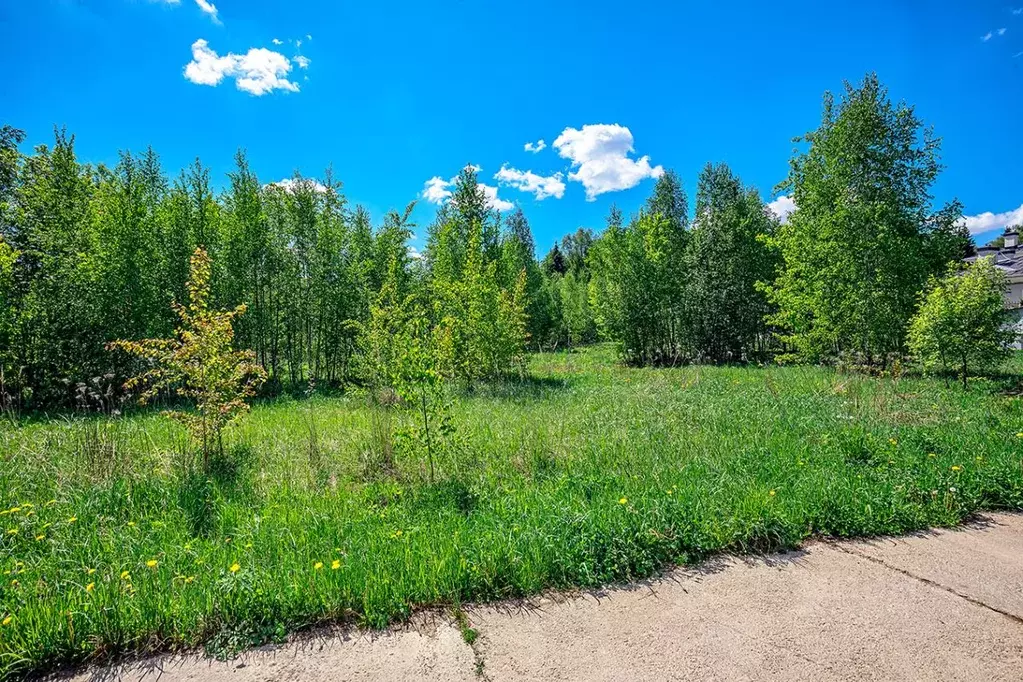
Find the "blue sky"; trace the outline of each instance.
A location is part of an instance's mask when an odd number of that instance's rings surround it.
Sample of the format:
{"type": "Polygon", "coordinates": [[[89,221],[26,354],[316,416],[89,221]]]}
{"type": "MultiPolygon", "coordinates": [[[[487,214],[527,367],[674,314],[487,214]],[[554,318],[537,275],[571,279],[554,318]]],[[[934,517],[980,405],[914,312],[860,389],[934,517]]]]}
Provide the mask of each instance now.
{"type": "Polygon", "coordinates": [[[822,93],[875,69],[895,98],[908,100],[944,140],[945,171],[935,189],[938,202],[959,197],[982,241],[1009,221],[1023,221],[1023,10],[1023,0],[936,3],[904,0],[844,2],[664,2],[435,0],[431,2],[300,0],[36,0],[0,3],[4,76],[0,84],[0,121],[26,129],[29,146],[50,140],[55,123],[75,133],[82,160],[112,163],[118,150],[155,146],[171,176],[199,155],[222,186],[236,149],[243,146],[264,183],[285,178],[297,170],[316,177],[331,163],[351,202],[364,204],[375,217],[419,197],[415,217],[424,230],[451,177],[466,163],[476,164],[498,206],[521,205],[533,227],[541,254],[560,236],[581,226],[600,227],[612,201],[628,213],[641,206],[661,168],[679,171],[691,195],[703,163],[725,161],[768,199],[787,169],[792,137],[817,126],[822,93]],[[531,153],[523,145],[541,140],[545,148],[531,153]]]}

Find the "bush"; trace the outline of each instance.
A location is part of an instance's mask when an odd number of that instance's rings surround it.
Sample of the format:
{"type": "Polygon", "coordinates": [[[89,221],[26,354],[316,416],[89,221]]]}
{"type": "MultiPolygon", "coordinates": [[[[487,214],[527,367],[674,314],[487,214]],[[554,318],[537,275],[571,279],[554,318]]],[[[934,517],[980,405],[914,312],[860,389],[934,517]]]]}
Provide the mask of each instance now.
{"type": "Polygon", "coordinates": [[[909,336],[909,348],[928,372],[939,368],[946,373],[957,371],[965,388],[969,373],[988,370],[1002,363],[1009,354],[1016,333],[1007,326],[1007,314],[1003,301],[1003,294],[1007,285],[1005,277],[993,264],[989,258],[983,258],[961,269],[953,269],[940,279],[932,277],[920,298],[919,308],[910,325],[909,336]]]}

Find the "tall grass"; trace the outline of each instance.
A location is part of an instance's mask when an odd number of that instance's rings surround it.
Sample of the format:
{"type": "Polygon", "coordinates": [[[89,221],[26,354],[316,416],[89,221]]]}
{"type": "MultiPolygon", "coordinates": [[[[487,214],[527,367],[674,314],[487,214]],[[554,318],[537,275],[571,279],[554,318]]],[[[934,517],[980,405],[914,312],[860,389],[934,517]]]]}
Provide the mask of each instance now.
{"type": "Polygon", "coordinates": [[[885,534],[956,523],[979,508],[1023,508],[1023,412],[1019,398],[980,380],[967,391],[925,378],[879,379],[807,367],[634,369],[617,366],[608,347],[535,357],[528,380],[482,386],[456,399],[453,412],[459,438],[436,458],[436,483],[429,484],[425,455],[402,447],[390,435],[410,416],[359,394],[338,398],[283,399],[258,405],[231,434],[235,445],[208,478],[179,463],[188,449],[179,427],[154,413],[115,419],[22,421],[0,427],[0,569],[0,675],[21,674],[128,652],[170,649],[204,643],[215,652],[282,637],[289,631],[336,619],[381,627],[420,606],[527,595],[549,587],[594,585],[649,575],[670,563],[687,563],[719,550],[762,551],[794,546],[813,533],[841,536],[885,534]]]}

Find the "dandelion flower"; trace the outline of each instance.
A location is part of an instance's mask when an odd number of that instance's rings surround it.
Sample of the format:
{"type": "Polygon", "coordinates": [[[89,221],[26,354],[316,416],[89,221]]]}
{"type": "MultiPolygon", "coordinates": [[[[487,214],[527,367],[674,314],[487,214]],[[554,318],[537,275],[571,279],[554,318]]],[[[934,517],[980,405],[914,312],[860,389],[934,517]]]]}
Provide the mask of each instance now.
{"type": "Polygon", "coordinates": [[[323,563],[321,562],[316,562],[314,565],[314,570],[319,570],[323,568],[323,563]]]}
{"type": "Polygon", "coordinates": [[[1023,432],[1017,432],[1016,437],[1019,438],[1023,438],[1023,432]]]}
{"type": "Polygon", "coordinates": [[[624,505],[628,503],[628,499],[627,498],[623,496],[618,501],[619,505],[624,505]]]}
{"type": "Polygon", "coordinates": [[[95,583],[94,582],[90,582],[85,588],[86,592],[90,592],[89,593],[93,592],[93,591],[95,587],[95,583]]]}
{"type": "Polygon", "coordinates": [[[890,438],[889,441],[892,446],[897,445],[898,441],[894,438],[890,438]]]}
{"type": "Polygon", "coordinates": [[[241,565],[236,562],[231,565],[229,569],[231,573],[236,573],[240,570],[240,566],[241,565]]]}
{"type": "Polygon", "coordinates": [[[123,580],[127,580],[131,577],[129,571],[125,570],[121,572],[120,577],[123,580]]]}
{"type": "Polygon", "coordinates": [[[87,570],[87,575],[93,575],[96,571],[96,569],[94,568],[90,568],[88,569],[87,570]]]}
{"type": "Polygon", "coordinates": [[[14,587],[20,586],[18,585],[20,584],[19,581],[17,579],[13,579],[11,582],[11,586],[14,587]]]}
{"type": "Polygon", "coordinates": [[[8,616],[3,619],[2,623],[3,627],[8,625],[13,621],[13,617],[12,616],[8,616]]]}
{"type": "Polygon", "coordinates": [[[146,566],[150,568],[156,568],[158,564],[157,560],[153,559],[151,559],[146,562],[146,566]]]}
{"type": "Polygon", "coordinates": [[[69,518],[67,522],[70,524],[71,524],[75,523],[78,519],[77,520],[77,516],[73,516],[69,518]]]}
{"type": "Polygon", "coordinates": [[[195,576],[189,576],[184,579],[184,584],[189,584],[193,582],[195,578],[195,576]]]}
{"type": "Polygon", "coordinates": [[[134,523],[136,522],[130,521],[127,523],[128,527],[133,527],[137,524],[134,523]]]}
{"type": "Polygon", "coordinates": [[[333,560],[331,565],[331,569],[334,570],[338,570],[340,567],[340,561],[338,560],[333,560]]]}
{"type": "Polygon", "coordinates": [[[935,458],[937,455],[934,453],[928,453],[928,457],[931,458],[935,458]]]}
{"type": "Polygon", "coordinates": [[[40,534],[35,537],[35,538],[36,541],[40,541],[44,539],[45,539],[45,534],[40,534]]]}
{"type": "Polygon", "coordinates": [[[7,534],[12,535],[17,535],[20,529],[16,528],[11,528],[7,530],[7,534]]]}
{"type": "Polygon", "coordinates": [[[9,509],[10,513],[17,513],[21,511],[21,507],[20,506],[16,506],[9,509]]]}
{"type": "Polygon", "coordinates": [[[951,468],[952,471],[956,472],[960,471],[962,467],[958,465],[953,465],[951,468]]]}
{"type": "Polygon", "coordinates": [[[769,496],[773,497],[776,495],[776,491],[773,489],[769,491],[769,496]]]}

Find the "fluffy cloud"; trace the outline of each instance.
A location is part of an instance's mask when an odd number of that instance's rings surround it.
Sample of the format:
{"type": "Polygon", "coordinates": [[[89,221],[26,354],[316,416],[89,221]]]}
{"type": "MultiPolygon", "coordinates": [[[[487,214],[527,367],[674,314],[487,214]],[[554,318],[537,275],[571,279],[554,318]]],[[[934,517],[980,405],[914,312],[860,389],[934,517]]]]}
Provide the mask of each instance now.
{"type": "Polygon", "coordinates": [[[203,12],[209,16],[214,23],[219,24],[221,23],[218,16],[218,11],[215,5],[207,0],[195,0],[196,4],[203,12]]]}
{"type": "Polygon", "coordinates": [[[424,188],[420,195],[428,202],[437,205],[441,205],[452,196],[452,192],[448,189],[454,182],[454,178],[446,180],[438,176],[435,176],[424,183],[424,188]]]}
{"type": "Polygon", "coordinates": [[[277,38],[273,38],[272,41],[273,44],[279,46],[283,44],[283,43],[284,42],[277,38]]]}
{"type": "Polygon", "coordinates": [[[289,193],[294,193],[295,190],[303,185],[310,186],[315,192],[322,193],[326,193],[329,189],[317,180],[310,178],[302,178],[298,179],[292,178],[286,178],[279,181],[269,183],[265,186],[270,187],[272,186],[279,187],[289,193]]]}
{"type": "Polygon", "coordinates": [[[510,202],[501,199],[497,196],[498,188],[493,186],[486,185],[479,182],[479,187],[483,190],[487,200],[488,207],[500,211],[508,211],[514,208],[514,204],[510,202]]]}
{"type": "MultiPolygon", "coordinates": [[[[421,197],[430,203],[437,205],[443,204],[451,198],[453,193],[450,189],[456,182],[457,176],[445,180],[439,176],[435,176],[424,183],[424,188],[420,194],[421,197]]],[[[501,211],[507,211],[514,208],[514,204],[498,197],[498,187],[490,186],[483,183],[478,183],[478,187],[483,191],[489,208],[501,211]]],[[[471,167],[478,172],[481,169],[477,166],[471,167]]]]}
{"type": "Polygon", "coordinates": [[[963,220],[971,235],[976,235],[981,233],[1003,228],[1013,225],[1023,224],[1023,205],[1013,210],[1001,213],[986,212],[971,216],[964,216],[963,220]]]}
{"type": "Polygon", "coordinates": [[[543,139],[539,139],[536,143],[530,142],[525,143],[524,150],[530,152],[537,153],[548,147],[543,139]]]}
{"type": "Polygon", "coordinates": [[[778,218],[783,223],[787,222],[789,215],[795,210],[796,206],[793,197],[786,195],[781,195],[766,205],[778,218]]]}
{"type": "Polygon", "coordinates": [[[293,57],[293,59],[296,65],[303,69],[307,69],[311,62],[307,57],[300,55],[293,57]]]}
{"type": "Polygon", "coordinates": [[[213,86],[219,85],[224,78],[233,78],[238,89],[257,96],[263,95],[278,89],[294,92],[299,91],[299,85],[285,78],[292,68],[290,61],[282,54],[263,48],[252,48],[244,55],[229,53],[221,57],[209,47],[206,40],[200,38],[192,46],[192,61],[185,66],[184,75],[186,79],[196,84],[213,86]]]}
{"type": "Polygon", "coordinates": [[[569,173],[568,179],[582,183],[586,191],[587,201],[593,201],[600,194],[632,188],[645,178],[656,178],[661,176],[665,170],[660,166],[651,166],[649,156],[633,159],[627,156],[635,150],[633,137],[629,128],[616,124],[583,125],[581,130],[569,127],[564,130],[552,144],[561,156],[570,160],[575,171],[569,173]]]}
{"type": "Polygon", "coordinates": [[[494,177],[499,184],[513,187],[521,191],[533,193],[538,201],[552,196],[558,199],[562,198],[566,187],[562,179],[562,173],[558,172],[550,176],[542,176],[529,171],[523,171],[503,165],[494,177]]]}

